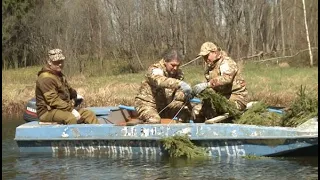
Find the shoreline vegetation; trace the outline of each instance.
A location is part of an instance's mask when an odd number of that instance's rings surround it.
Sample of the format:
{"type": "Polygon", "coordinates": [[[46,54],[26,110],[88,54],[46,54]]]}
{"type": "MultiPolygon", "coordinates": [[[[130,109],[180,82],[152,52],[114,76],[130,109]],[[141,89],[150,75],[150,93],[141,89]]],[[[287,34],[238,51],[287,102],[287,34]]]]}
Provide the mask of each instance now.
{"type": "MultiPolygon", "coordinates": [[[[294,101],[301,86],[305,87],[305,91],[316,99],[318,99],[318,67],[295,67],[263,64],[250,63],[240,64],[241,72],[245,79],[248,87],[250,101],[264,101],[268,106],[287,107],[294,101]]],[[[96,75],[92,73],[96,70],[91,68],[86,73],[78,74],[67,74],[69,84],[80,94],[84,97],[83,107],[96,106],[116,106],[120,104],[132,106],[136,94],[141,82],[144,78],[145,71],[141,71],[137,73],[124,73],[120,72],[116,75],[109,74],[112,69],[105,69],[104,73],[98,70],[96,75]]],[[[35,66],[31,67],[10,70],[2,70],[2,115],[15,115],[20,114],[24,111],[26,102],[34,96],[36,78],[41,66],[35,66]]],[[[190,65],[182,68],[185,75],[185,81],[192,85],[204,81],[203,68],[201,65],[190,65]]]]}

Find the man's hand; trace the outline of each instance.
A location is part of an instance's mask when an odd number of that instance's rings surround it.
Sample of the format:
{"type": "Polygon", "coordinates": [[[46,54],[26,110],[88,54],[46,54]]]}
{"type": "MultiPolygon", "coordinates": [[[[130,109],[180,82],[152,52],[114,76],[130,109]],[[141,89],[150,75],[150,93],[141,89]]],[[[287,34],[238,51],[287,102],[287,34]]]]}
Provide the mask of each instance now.
{"type": "Polygon", "coordinates": [[[193,88],[193,92],[196,94],[199,94],[200,93],[208,87],[209,87],[209,83],[207,82],[203,83],[196,84],[193,88]]]}
{"type": "Polygon", "coordinates": [[[191,86],[187,83],[183,81],[181,81],[180,84],[179,83],[181,89],[184,93],[187,100],[191,99],[192,97],[192,91],[191,86]]]}
{"type": "Polygon", "coordinates": [[[77,110],[73,109],[72,112],[72,113],[76,118],[77,122],[81,117],[80,114],[77,110]]]}

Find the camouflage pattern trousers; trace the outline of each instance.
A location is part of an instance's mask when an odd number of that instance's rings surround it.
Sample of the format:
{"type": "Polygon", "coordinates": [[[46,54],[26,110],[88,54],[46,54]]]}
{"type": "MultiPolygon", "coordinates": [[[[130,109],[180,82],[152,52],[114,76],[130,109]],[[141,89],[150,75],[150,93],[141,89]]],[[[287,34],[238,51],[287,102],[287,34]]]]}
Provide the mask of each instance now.
{"type": "Polygon", "coordinates": [[[60,124],[79,124],[83,123],[90,124],[99,124],[99,123],[94,112],[91,111],[86,109],[81,108],[78,111],[81,117],[80,120],[77,121],[76,117],[70,112],[57,109],[54,109],[43,114],[39,119],[42,122],[56,122],[60,124]]]}
{"type": "Polygon", "coordinates": [[[174,100],[170,103],[163,107],[159,107],[154,103],[149,102],[138,98],[135,99],[135,103],[134,105],[137,111],[139,116],[137,117],[141,120],[142,120],[147,123],[161,123],[161,118],[168,118],[172,119],[176,114],[176,116],[180,122],[189,122],[189,121],[191,117],[191,112],[184,102],[180,101],[176,101],[174,100]]]}

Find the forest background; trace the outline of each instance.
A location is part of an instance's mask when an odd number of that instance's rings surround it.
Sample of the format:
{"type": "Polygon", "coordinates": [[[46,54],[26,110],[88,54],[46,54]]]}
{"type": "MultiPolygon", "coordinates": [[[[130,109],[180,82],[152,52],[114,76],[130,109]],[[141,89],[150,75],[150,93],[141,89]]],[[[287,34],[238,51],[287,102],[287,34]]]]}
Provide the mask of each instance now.
{"type": "MultiPolygon", "coordinates": [[[[286,77],[291,82],[276,91],[282,94],[291,94],[295,91],[283,92],[294,84],[298,87],[304,80],[303,76],[309,71],[308,82],[313,90],[318,88],[318,84],[313,77],[318,74],[318,0],[44,0],[3,0],[2,5],[2,75],[3,85],[2,110],[7,109],[12,105],[11,109],[25,103],[34,94],[34,83],[38,69],[45,63],[48,49],[61,48],[67,58],[65,72],[70,78],[74,86],[88,93],[88,88],[101,87],[86,96],[93,98],[93,92],[102,94],[111,91],[106,88],[117,88],[112,84],[120,80],[127,80],[130,75],[124,78],[118,77],[124,74],[137,74],[137,79],[130,82],[135,82],[132,89],[136,90],[143,77],[143,71],[151,64],[159,60],[163,51],[168,48],[175,47],[181,49],[185,58],[184,63],[194,59],[199,52],[201,44],[207,41],[214,42],[227,52],[230,57],[240,64],[250,62],[266,62],[270,60],[277,66],[286,66],[304,68],[299,74],[297,69],[291,69],[285,78],[286,70],[278,69],[276,73],[264,76],[265,79],[274,78],[283,84],[286,77]],[[302,77],[293,82],[292,78],[298,74],[302,77]],[[102,81],[102,77],[109,78],[115,80],[102,81]],[[304,69],[311,66],[312,70],[304,69]]],[[[252,82],[258,82],[252,87],[252,92],[263,94],[267,100],[269,92],[255,87],[266,87],[258,79],[253,77],[261,74],[266,66],[260,67],[252,65],[245,68],[247,78],[252,82]]],[[[199,60],[187,67],[200,72],[198,77],[204,78],[198,68],[193,68],[203,62],[199,60]]],[[[123,84],[109,97],[117,98],[117,92],[129,95],[120,90],[123,84]]],[[[105,104],[106,102],[97,103],[87,101],[91,105],[105,104]]],[[[117,99],[110,104],[124,102],[117,99]]],[[[278,87],[271,83],[270,86],[278,87]]],[[[282,99],[288,99],[286,95],[282,99]]]]}
{"type": "MultiPolygon", "coordinates": [[[[211,41],[216,43],[234,59],[238,60],[257,55],[268,57],[291,56],[302,50],[308,49],[302,0],[89,0],[3,0],[2,5],[2,69],[16,68],[39,65],[45,61],[48,49],[57,48],[62,49],[68,60],[67,72],[72,74],[85,73],[88,66],[95,64],[96,68],[91,74],[112,69],[112,66],[120,66],[121,71],[135,72],[146,68],[151,63],[157,60],[165,49],[175,47],[182,49],[186,61],[195,58],[203,42],[211,41]],[[111,61],[120,62],[115,64],[111,61]]],[[[318,0],[305,0],[306,20],[308,27],[310,43],[313,52],[317,57],[318,37],[318,0]]],[[[310,64],[307,51],[306,64],[310,64]]],[[[318,61],[316,56],[314,61],[318,61]]]]}

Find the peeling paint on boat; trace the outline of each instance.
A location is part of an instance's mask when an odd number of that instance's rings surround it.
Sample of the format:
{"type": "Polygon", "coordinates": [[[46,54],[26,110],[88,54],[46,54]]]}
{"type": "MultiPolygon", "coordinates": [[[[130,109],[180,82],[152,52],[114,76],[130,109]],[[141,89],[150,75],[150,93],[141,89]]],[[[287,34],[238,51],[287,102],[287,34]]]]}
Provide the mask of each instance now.
{"type": "Polygon", "coordinates": [[[273,127],[250,125],[231,124],[219,123],[215,124],[193,123],[167,124],[140,124],[133,126],[118,126],[111,124],[97,124],[49,125],[41,125],[37,122],[31,122],[23,124],[16,128],[15,140],[21,153],[48,153],[79,154],[83,153],[96,154],[117,154],[121,155],[138,154],[157,156],[167,153],[163,148],[160,140],[164,138],[176,135],[188,135],[191,141],[197,145],[206,148],[210,156],[222,156],[226,157],[251,155],[262,156],[274,155],[310,147],[318,149],[318,135],[317,118],[313,118],[307,123],[298,128],[280,127],[273,127]]]}

